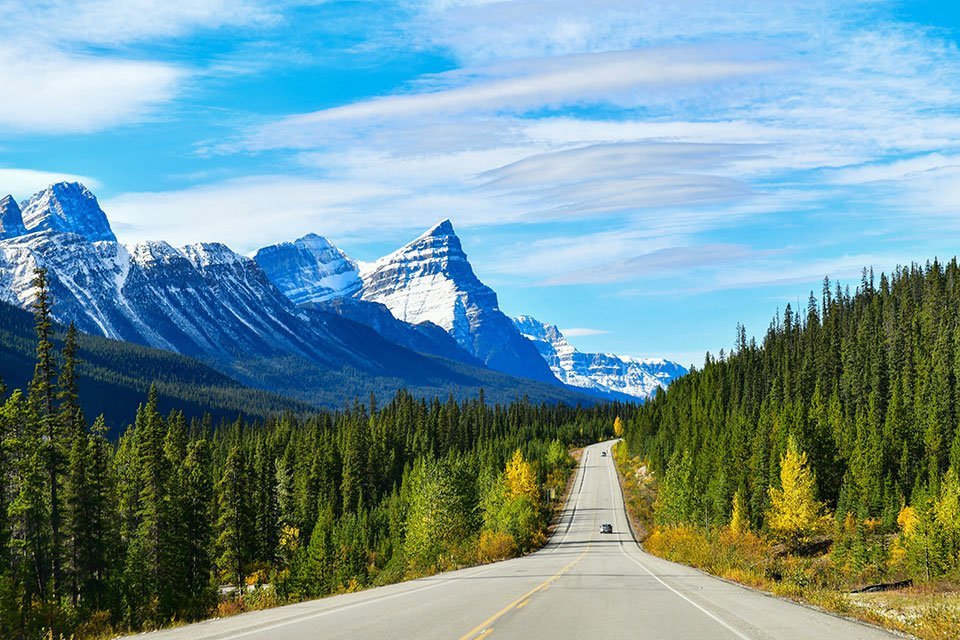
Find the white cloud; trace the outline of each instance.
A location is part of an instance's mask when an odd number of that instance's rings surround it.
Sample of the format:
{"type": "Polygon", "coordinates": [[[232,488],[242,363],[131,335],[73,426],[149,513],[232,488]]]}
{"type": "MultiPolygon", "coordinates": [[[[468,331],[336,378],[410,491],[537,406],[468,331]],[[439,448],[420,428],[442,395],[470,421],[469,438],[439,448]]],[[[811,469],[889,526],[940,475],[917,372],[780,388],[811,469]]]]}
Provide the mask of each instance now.
{"type": "Polygon", "coordinates": [[[578,337],[602,335],[609,334],[609,331],[597,329],[576,327],[559,330],[566,337],[578,337]]]}
{"type": "Polygon", "coordinates": [[[92,189],[98,188],[99,184],[95,179],[89,177],[67,173],[8,168],[0,168],[0,197],[8,194],[13,195],[16,200],[20,201],[56,182],[65,181],[80,182],[92,189]]]}
{"type": "Polygon", "coordinates": [[[38,3],[9,0],[0,2],[0,23],[16,25],[16,29],[8,30],[7,37],[14,38],[18,34],[43,34],[49,41],[104,46],[114,46],[152,39],[182,36],[198,28],[215,29],[220,27],[275,23],[280,17],[276,7],[271,9],[269,4],[244,0],[166,0],[159,2],[152,0],[48,0],[38,3]]]}
{"type": "Polygon", "coordinates": [[[620,106],[634,106],[653,100],[660,89],[708,84],[737,78],[767,74],[784,68],[775,60],[750,59],[728,49],[685,48],[604,52],[502,63],[495,66],[446,72],[425,79],[426,86],[432,90],[384,97],[305,114],[289,116],[252,132],[245,144],[252,149],[289,148],[309,148],[329,143],[331,138],[339,137],[338,129],[347,126],[366,128],[382,123],[412,120],[420,121],[440,116],[486,113],[525,112],[529,110],[586,104],[612,104],[620,106]]]}
{"type": "Polygon", "coordinates": [[[177,97],[194,71],[186,66],[132,55],[129,46],[144,41],[182,36],[197,29],[272,23],[279,16],[257,3],[222,0],[85,0],[77,1],[53,0],[37,4],[0,0],[0,24],[7,25],[0,49],[0,126],[8,132],[57,134],[66,133],[89,133],[158,116],[159,108],[177,97]]]}
{"type": "Polygon", "coordinates": [[[116,233],[125,242],[159,238],[178,244],[201,241],[221,241],[240,251],[249,251],[272,243],[315,232],[341,238],[352,234],[392,226],[405,227],[408,223],[399,219],[380,218],[370,219],[362,212],[366,203],[397,195],[393,189],[372,184],[340,183],[333,185],[323,181],[274,175],[265,175],[224,181],[208,185],[170,192],[129,193],[104,201],[103,207],[113,221],[116,233]]]}
{"type": "Polygon", "coordinates": [[[158,63],[64,54],[55,50],[30,49],[20,52],[0,44],[0,86],[6,87],[0,94],[0,126],[8,130],[48,133],[88,133],[119,124],[137,121],[153,113],[157,106],[173,98],[186,73],[174,66],[158,63]]]}

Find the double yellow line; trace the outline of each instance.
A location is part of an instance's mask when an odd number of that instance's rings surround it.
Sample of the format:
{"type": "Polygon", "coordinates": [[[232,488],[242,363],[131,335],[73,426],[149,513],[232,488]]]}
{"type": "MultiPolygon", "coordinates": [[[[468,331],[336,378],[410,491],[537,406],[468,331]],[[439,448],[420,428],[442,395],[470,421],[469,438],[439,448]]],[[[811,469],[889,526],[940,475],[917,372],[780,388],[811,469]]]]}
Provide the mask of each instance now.
{"type": "Polygon", "coordinates": [[[526,600],[535,594],[547,588],[576,565],[588,552],[592,543],[588,543],[587,547],[584,550],[579,556],[562,568],[556,573],[545,581],[518,598],[461,637],[460,640],[478,640],[484,638],[492,632],[491,625],[511,610],[527,604],[526,600]]]}

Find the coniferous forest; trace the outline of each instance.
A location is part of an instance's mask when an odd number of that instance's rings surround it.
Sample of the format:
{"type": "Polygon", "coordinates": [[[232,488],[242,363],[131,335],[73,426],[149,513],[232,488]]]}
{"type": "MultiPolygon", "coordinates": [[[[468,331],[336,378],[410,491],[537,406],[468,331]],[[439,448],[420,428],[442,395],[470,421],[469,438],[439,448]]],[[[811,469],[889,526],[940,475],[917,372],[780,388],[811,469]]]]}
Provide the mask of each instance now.
{"type": "Polygon", "coordinates": [[[53,347],[50,305],[42,271],[37,273],[35,313],[37,337],[35,373],[26,390],[5,391],[0,411],[0,638],[98,637],[384,584],[436,571],[513,556],[542,544],[552,511],[574,466],[569,447],[610,436],[616,415],[629,417],[632,407],[613,404],[584,409],[533,404],[521,399],[506,407],[475,400],[420,400],[402,391],[380,407],[374,397],[343,410],[302,416],[291,414],[254,422],[187,418],[177,409],[161,415],[156,388],[152,388],[130,426],[107,424],[103,417],[84,415],[77,390],[77,333],[71,326],[60,349],[53,347]]]}
{"type": "Polygon", "coordinates": [[[893,580],[927,581],[960,577],[960,267],[956,260],[899,268],[889,276],[866,271],[854,292],[825,280],[819,298],[811,293],[806,309],[787,308],[772,321],[760,345],[738,326],[733,352],[708,357],[703,368],[681,379],[640,409],[627,424],[626,438],[630,454],[646,461],[659,479],[659,495],[653,512],[659,531],[648,546],[679,549],[679,530],[692,528],[742,551],[744,540],[732,534],[755,534],[780,546],[771,548],[811,559],[829,550],[825,563],[768,564],[767,577],[785,582],[794,568],[798,590],[808,584],[839,588],[893,580]]]}

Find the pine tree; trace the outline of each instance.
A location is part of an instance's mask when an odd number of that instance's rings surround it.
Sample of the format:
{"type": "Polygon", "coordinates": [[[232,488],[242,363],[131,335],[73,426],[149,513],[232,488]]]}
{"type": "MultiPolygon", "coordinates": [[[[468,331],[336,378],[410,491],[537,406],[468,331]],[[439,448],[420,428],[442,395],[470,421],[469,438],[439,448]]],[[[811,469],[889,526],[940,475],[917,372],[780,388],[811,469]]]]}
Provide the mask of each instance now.
{"type": "Polygon", "coordinates": [[[184,520],[186,538],[183,552],[184,572],[184,582],[182,586],[186,603],[183,611],[186,618],[199,618],[215,603],[216,593],[211,584],[212,560],[211,556],[213,507],[214,492],[211,471],[212,464],[209,446],[206,440],[201,439],[190,443],[184,463],[182,475],[184,496],[182,516],[184,520]]]}
{"type": "Polygon", "coordinates": [[[227,458],[223,474],[217,486],[219,517],[217,528],[219,532],[217,540],[218,557],[217,563],[224,577],[242,590],[245,584],[246,571],[249,560],[251,533],[251,518],[248,512],[248,486],[246,458],[240,446],[233,446],[227,458]]]}
{"type": "Polygon", "coordinates": [[[43,457],[47,476],[45,484],[49,499],[49,546],[43,562],[50,562],[50,568],[40,571],[41,579],[40,591],[46,599],[48,585],[54,600],[58,598],[61,579],[62,547],[61,534],[60,474],[65,456],[56,414],[55,400],[56,390],[55,383],[56,371],[52,333],[51,305],[45,269],[35,269],[32,284],[36,291],[33,307],[37,340],[36,354],[37,358],[34,375],[29,388],[29,397],[32,411],[38,422],[42,439],[43,457]]]}

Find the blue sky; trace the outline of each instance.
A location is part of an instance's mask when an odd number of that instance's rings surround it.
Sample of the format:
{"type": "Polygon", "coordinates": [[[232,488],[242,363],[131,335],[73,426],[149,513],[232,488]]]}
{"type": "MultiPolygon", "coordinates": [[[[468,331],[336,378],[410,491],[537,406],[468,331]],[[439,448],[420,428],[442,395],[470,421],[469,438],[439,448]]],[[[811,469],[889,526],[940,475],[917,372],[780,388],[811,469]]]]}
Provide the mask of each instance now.
{"type": "Polygon", "coordinates": [[[121,240],[222,241],[241,252],[313,232],[328,236],[358,259],[375,259],[446,216],[452,219],[480,277],[497,290],[505,312],[529,314],[567,329],[578,348],[701,362],[704,351],[730,347],[738,320],[760,335],[778,308],[804,301],[826,275],[855,286],[863,265],[886,271],[898,264],[956,255],[960,232],[960,9],[950,2],[828,1],[772,2],[640,2],[636,0],[439,0],[432,2],[169,0],[163,3],[134,0],[0,2],[0,87],[0,190],[22,198],[57,178],[80,178],[97,193],[121,240]]]}

